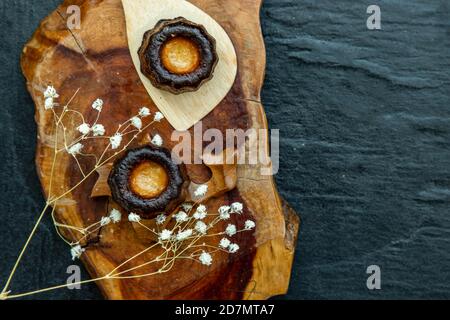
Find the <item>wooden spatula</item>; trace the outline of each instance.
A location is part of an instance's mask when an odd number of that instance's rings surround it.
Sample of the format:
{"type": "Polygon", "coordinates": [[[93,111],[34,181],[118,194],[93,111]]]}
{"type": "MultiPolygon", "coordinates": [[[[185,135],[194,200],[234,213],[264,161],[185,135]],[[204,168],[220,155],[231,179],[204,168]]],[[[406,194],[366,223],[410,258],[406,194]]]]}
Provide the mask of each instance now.
{"type": "Polygon", "coordinates": [[[140,78],[153,101],[175,129],[180,131],[187,130],[213,110],[227,94],[233,85],[237,71],[237,58],[233,43],[223,28],[210,16],[189,2],[182,0],[122,0],[125,14],[129,49],[135,66],[140,78]],[[176,95],[156,88],[151,83],[141,72],[138,51],[142,43],[144,33],[154,27],[159,20],[176,18],[180,16],[204,26],[210,35],[216,38],[219,60],[212,79],[201,86],[198,91],[176,95]]]}

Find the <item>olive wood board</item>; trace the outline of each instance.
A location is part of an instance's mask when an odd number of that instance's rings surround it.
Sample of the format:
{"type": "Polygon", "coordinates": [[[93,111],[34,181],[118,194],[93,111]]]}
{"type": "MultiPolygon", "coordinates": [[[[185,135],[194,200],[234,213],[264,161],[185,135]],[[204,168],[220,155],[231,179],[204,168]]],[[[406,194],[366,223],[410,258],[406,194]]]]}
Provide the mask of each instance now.
{"type": "Polygon", "coordinates": [[[134,64],[142,82],[155,104],[175,129],[181,131],[188,129],[212,111],[228,93],[234,83],[237,71],[237,59],[235,50],[232,42],[223,28],[211,17],[193,4],[183,0],[122,0],[125,13],[128,43],[134,64]],[[216,41],[216,48],[219,61],[214,71],[213,78],[204,84],[196,92],[188,92],[177,95],[154,87],[148,78],[141,72],[140,61],[138,53],[145,32],[151,29],[162,19],[173,19],[181,16],[205,27],[208,32],[216,41]]]}
{"type": "MultiPolygon", "coordinates": [[[[27,86],[36,106],[35,118],[38,126],[38,140],[36,156],[36,166],[44,193],[48,195],[53,154],[54,129],[52,114],[44,109],[42,94],[48,84],[54,85],[60,95],[60,103],[67,102],[79,87],[80,92],[71,103],[85,115],[86,121],[94,122],[96,115],[90,104],[98,97],[104,99],[104,110],[100,120],[108,132],[115,130],[117,124],[130,118],[140,106],[148,106],[152,112],[159,110],[148,94],[134,66],[128,46],[124,11],[121,0],[66,0],[44,20],[24,48],[21,63],[27,86]],[[81,28],[70,30],[66,28],[67,8],[70,4],[81,7],[81,28]]],[[[287,292],[299,226],[299,216],[279,197],[272,175],[261,175],[261,169],[271,169],[270,163],[253,165],[248,164],[238,165],[236,169],[236,188],[207,200],[206,205],[211,212],[224,204],[240,201],[246,206],[243,215],[233,215],[232,222],[240,225],[247,219],[255,220],[257,226],[254,232],[239,233],[234,240],[241,246],[240,255],[217,254],[213,267],[207,267],[193,261],[179,261],[170,272],[155,276],[125,279],[104,280],[96,282],[106,299],[264,299],[287,292]]],[[[238,57],[238,73],[231,91],[202,121],[203,130],[215,127],[225,134],[226,129],[267,129],[268,125],[260,99],[265,69],[265,51],[259,22],[260,0],[192,0],[193,4],[207,13],[225,28],[233,43],[238,57]]],[[[145,236],[124,218],[120,223],[101,228],[98,235],[85,243],[86,251],[80,258],[93,278],[105,275],[121,263],[147,247],[145,236]]],[[[85,227],[99,220],[115,204],[107,197],[90,197],[98,178],[96,174],[59,202],[54,215],[59,222],[79,227],[85,227]]],[[[72,157],[64,156],[55,164],[54,190],[69,190],[81,177],[76,163],[72,157]]],[[[197,183],[204,183],[211,179],[211,172],[205,165],[195,164],[186,166],[191,180],[197,183]]],[[[177,144],[170,139],[174,129],[166,120],[148,130],[148,134],[160,133],[165,142],[164,147],[171,149],[177,144]]],[[[68,240],[75,240],[75,233],[69,229],[59,229],[68,240]]],[[[86,147],[86,152],[94,152],[103,146],[98,142],[86,147]]],[[[155,254],[150,251],[132,264],[147,261],[155,254]]],[[[261,144],[265,155],[269,154],[268,141],[261,144]]],[[[80,164],[86,168],[91,163],[83,157],[80,164]]]]}

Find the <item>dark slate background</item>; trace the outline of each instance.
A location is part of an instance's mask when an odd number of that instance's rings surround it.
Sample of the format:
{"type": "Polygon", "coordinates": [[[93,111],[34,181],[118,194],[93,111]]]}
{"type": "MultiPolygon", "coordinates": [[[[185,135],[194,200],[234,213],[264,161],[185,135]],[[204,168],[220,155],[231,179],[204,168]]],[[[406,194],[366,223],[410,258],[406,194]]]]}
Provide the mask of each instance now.
{"type": "MultiPolygon", "coordinates": [[[[263,30],[267,47],[267,76],[262,96],[271,127],[281,129],[281,169],[276,177],[280,192],[302,216],[303,220],[289,294],[284,299],[450,298],[450,100],[449,96],[450,36],[450,3],[445,0],[360,1],[350,0],[266,0],[261,13],[263,30]],[[382,12],[382,31],[369,31],[366,27],[366,9],[369,4],[379,4],[382,12]],[[366,267],[373,264],[380,265],[382,272],[382,290],[374,292],[366,288],[366,267]]],[[[34,166],[36,132],[33,116],[33,104],[26,90],[19,66],[21,48],[43,17],[56,7],[58,0],[5,0],[0,2],[0,100],[0,178],[1,184],[0,207],[0,277],[2,284],[35,221],[32,215],[44,205],[34,166]]],[[[56,235],[50,222],[46,220],[41,227],[11,287],[17,292],[64,282],[67,276],[64,271],[71,262],[67,248],[56,235]]],[[[94,284],[77,291],[61,290],[38,296],[53,299],[97,299],[102,297],[94,284]]]]}

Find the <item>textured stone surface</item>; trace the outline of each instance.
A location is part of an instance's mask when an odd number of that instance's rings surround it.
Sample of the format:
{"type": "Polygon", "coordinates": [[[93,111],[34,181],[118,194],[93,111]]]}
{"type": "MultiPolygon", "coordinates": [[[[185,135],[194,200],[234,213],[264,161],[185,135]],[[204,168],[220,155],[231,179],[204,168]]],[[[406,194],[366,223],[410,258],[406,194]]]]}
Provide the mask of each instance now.
{"type": "MultiPolygon", "coordinates": [[[[378,1],[382,11],[382,31],[369,31],[366,27],[366,4],[348,0],[266,0],[262,12],[262,21],[267,50],[267,74],[262,96],[271,127],[281,129],[281,164],[277,179],[280,192],[302,216],[303,221],[290,290],[285,299],[330,298],[450,298],[450,76],[450,4],[446,1],[378,1]],[[366,267],[376,263],[382,268],[382,291],[372,292],[366,289],[366,267]]],[[[34,166],[36,132],[33,117],[33,104],[25,88],[18,61],[21,49],[42,18],[55,8],[59,0],[18,0],[0,2],[0,73],[1,108],[0,113],[0,179],[1,183],[0,210],[3,218],[0,227],[0,279],[5,279],[43,203],[34,166]]],[[[66,246],[56,235],[50,221],[45,220],[11,286],[17,292],[64,282],[66,267],[72,263],[66,246]]],[[[39,298],[68,298],[91,299],[102,298],[95,285],[85,286],[80,290],[61,290],[39,296],[39,298]]]]}

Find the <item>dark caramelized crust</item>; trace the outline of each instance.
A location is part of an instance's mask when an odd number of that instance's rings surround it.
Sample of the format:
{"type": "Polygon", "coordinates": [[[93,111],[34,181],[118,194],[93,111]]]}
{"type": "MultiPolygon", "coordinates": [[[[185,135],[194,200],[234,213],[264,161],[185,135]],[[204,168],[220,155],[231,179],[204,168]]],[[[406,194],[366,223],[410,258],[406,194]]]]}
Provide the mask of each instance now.
{"type": "Polygon", "coordinates": [[[182,17],[169,20],[160,20],[155,27],[144,34],[143,42],[139,50],[139,54],[141,65],[141,71],[152,83],[156,87],[177,94],[191,91],[195,91],[205,82],[211,79],[215,68],[218,62],[215,39],[210,36],[204,27],[189,21],[182,17]]]}
{"type": "Polygon", "coordinates": [[[170,151],[162,148],[158,148],[151,146],[128,150],[124,156],[116,161],[110,174],[108,181],[112,194],[113,199],[122,207],[129,212],[133,212],[138,214],[145,218],[155,218],[160,212],[169,213],[184,201],[189,181],[183,164],[179,165],[174,162],[171,158],[170,151]]]}

